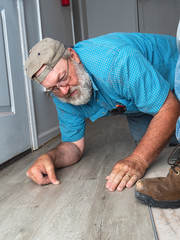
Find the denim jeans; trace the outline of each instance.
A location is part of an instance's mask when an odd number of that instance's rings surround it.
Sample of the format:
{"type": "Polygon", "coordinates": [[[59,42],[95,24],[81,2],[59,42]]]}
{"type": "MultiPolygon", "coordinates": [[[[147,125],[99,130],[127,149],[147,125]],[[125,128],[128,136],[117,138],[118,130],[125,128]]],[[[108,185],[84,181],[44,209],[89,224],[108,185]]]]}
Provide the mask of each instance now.
{"type": "Polygon", "coordinates": [[[138,144],[146,132],[147,129],[149,125],[151,120],[152,120],[153,116],[152,116],[148,114],[141,114],[143,115],[131,116],[127,116],[127,118],[129,126],[130,131],[136,144],[138,144]]]}
{"type": "MultiPolygon", "coordinates": [[[[180,54],[178,60],[176,67],[175,74],[175,93],[178,99],[180,100],[180,54]]],[[[176,137],[179,143],[180,141],[180,118],[179,116],[176,126],[176,137]]]]}
{"type": "MultiPolygon", "coordinates": [[[[146,114],[140,114],[142,115],[132,116],[127,116],[127,118],[129,126],[130,131],[136,144],[137,145],[146,132],[147,129],[153,117],[152,115],[146,114]]],[[[169,145],[177,145],[178,143],[177,139],[176,138],[175,133],[174,133],[169,141],[169,145]]]]}
{"type": "MultiPolygon", "coordinates": [[[[178,52],[179,50],[179,56],[176,67],[175,72],[175,93],[177,97],[179,100],[180,102],[180,20],[178,25],[176,37],[178,52]]],[[[176,137],[179,143],[180,141],[180,118],[179,116],[176,126],[176,137]]]]}

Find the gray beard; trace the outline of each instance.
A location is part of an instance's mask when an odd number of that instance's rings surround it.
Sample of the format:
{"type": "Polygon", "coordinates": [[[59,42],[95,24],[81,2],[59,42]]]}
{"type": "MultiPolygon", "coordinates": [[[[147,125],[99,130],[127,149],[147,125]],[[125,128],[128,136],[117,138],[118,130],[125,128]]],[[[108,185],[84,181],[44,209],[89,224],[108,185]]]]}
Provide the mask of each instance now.
{"type": "Polygon", "coordinates": [[[61,98],[60,96],[59,98],[62,102],[69,103],[75,105],[83,105],[87,103],[90,99],[92,95],[92,83],[90,78],[88,74],[82,65],[77,63],[76,62],[72,60],[73,65],[74,65],[77,76],[79,83],[79,85],[70,87],[69,94],[66,95],[68,96],[61,98]],[[76,90],[77,90],[76,94],[72,96],[70,95],[76,90]]]}

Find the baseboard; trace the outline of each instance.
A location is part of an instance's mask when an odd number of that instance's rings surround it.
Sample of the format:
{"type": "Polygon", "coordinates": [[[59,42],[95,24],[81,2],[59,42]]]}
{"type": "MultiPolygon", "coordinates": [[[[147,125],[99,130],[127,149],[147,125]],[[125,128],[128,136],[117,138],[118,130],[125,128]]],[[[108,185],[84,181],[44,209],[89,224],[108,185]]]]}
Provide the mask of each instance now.
{"type": "Polygon", "coordinates": [[[39,147],[53,138],[60,134],[60,131],[59,126],[55,126],[57,127],[54,127],[50,129],[47,129],[49,130],[43,132],[38,135],[38,139],[39,147]]]}
{"type": "Polygon", "coordinates": [[[0,170],[1,170],[6,167],[7,167],[12,164],[16,161],[20,159],[25,156],[31,152],[33,151],[31,149],[27,149],[27,150],[10,159],[5,162],[1,164],[0,165],[0,170]]]}

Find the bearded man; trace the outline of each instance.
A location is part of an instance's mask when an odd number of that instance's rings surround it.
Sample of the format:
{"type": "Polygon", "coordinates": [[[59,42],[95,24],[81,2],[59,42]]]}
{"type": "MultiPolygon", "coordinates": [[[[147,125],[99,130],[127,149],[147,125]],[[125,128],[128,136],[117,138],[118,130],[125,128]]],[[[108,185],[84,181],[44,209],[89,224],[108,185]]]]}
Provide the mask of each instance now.
{"type": "Polygon", "coordinates": [[[89,118],[92,121],[104,116],[120,114],[126,114],[130,129],[136,143],[136,147],[131,155],[117,162],[109,176],[107,176],[106,188],[112,191],[117,190],[121,191],[126,187],[132,187],[136,181],[142,177],[149,166],[156,158],[167,144],[172,135],[175,130],[177,120],[180,114],[180,104],[174,93],[174,82],[175,68],[178,57],[178,51],[176,45],[176,38],[169,36],[165,36],[153,34],[129,33],[113,33],[102,36],[77,43],[73,48],[67,48],[60,42],[49,38],[45,38],[33,47],[26,62],[26,69],[28,77],[43,85],[52,96],[57,110],[61,132],[62,142],[54,149],[40,156],[27,172],[28,177],[29,177],[38,184],[49,184],[47,183],[59,184],[55,174],[55,168],[65,167],[73,164],[80,160],[82,156],[84,147],[85,119],[89,118]]]}

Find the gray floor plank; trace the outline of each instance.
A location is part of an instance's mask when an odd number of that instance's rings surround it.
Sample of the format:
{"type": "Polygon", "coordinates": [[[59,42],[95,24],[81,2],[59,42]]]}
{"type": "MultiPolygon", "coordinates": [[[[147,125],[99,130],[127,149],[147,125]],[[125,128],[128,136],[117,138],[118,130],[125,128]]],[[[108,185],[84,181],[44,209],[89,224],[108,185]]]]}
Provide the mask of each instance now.
{"type": "Polygon", "coordinates": [[[76,165],[62,169],[56,171],[61,184],[57,186],[50,185],[42,186],[37,185],[27,178],[25,174],[27,169],[38,156],[55,146],[60,139],[55,139],[37,151],[26,156],[0,172],[0,240],[24,239],[33,240],[39,240],[43,239],[52,240],[122,240],[154,240],[154,235],[148,210],[148,207],[143,205],[137,201],[134,196],[134,189],[126,189],[122,192],[116,192],[112,193],[105,189],[106,177],[111,171],[114,164],[120,159],[128,155],[134,149],[134,144],[128,130],[125,118],[114,117],[101,119],[95,123],[87,122],[86,145],[84,157],[76,165]]]}

